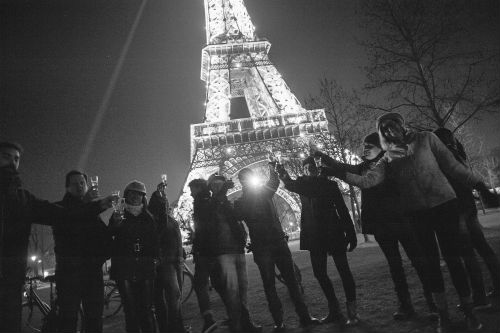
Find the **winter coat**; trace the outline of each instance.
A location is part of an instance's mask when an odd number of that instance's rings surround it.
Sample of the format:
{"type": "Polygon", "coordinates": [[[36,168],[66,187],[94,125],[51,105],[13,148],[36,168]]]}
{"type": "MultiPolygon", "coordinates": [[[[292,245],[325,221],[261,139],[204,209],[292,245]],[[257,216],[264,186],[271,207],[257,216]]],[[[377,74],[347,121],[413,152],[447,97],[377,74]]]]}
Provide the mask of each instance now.
{"type": "Polygon", "coordinates": [[[243,254],[247,236],[244,228],[237,219],[232,204],[228,201],[226,196],[222,195],[218,197],[209,197],[206,193],[202,193],[194,199],[194,207],[195,235],[193,244],[194,253],[205,256],[216,256],[224,254],[243,254]]]}
{"type": "Polygon", "coordinates": [[[338,244],[333,244],[335,240],[343,239],[346,244],[346,240],[344,233],[355,234],[354,225],[350,216],[339,188],[336,182],[323,177],[299,177],[295,180],[288,179],[284,180],[285,188],[300,195],[302,207],[301,219],[300,246],[300,250],[317,250],[333,252],[333,248],[338,246],[338,244]]]}
{"type": "Polygon", "coordinates": [[[182,239],[179,224],[175,219],[167,214],[167,205],[163,202],[154,194],[149,201],[148,209],[154,217],[157,224],[157,230],[159,241],[159,257],[161,263],[178,263],[184,261],[182,239]]]}
{"type": "MultiPolygon", "coordinates": [[[[390,221],[405,221],[404,214],[402,209],[400,192],[394,182],[387,177],[384,182],[373,187],[361,190],[361,221],[363,234],[375,234],[377,228],[384,228],[384,224],[390,221]]],[[[344,171],[361,176],[365,175],[375,167],[377,163],[383,155],[383,151],[378,157],[372,160],[365,160],[361,163],[357,165],[353,165],[335,162],[338,166],[342,167],[344,171]]],[[[324,162],[328,165],[328,159],[324,162]]]]}
{"type": "Polygon", "coordinates": [[[9,172],[0,168],[0,283],[17,283],[21,284],[24,281],[27,263],[29,237],[32,224],[54,225],[63,220],[71,220],[76,217],[83,216],[97,216],[102,210],[98,202],[92,202],[76,209],[69,210],[62,207],[37,198],[27,190],[21,188],[20,182],[17,172],[13,173],[9,172]]]}
{"type": "Polygon", "coordinates": [[[249,230],[251,244],[254,251],[261,249],[270,247],[285,240],[285,234],[283,230],[272,199],[279,185],[279,179],[277,173],[272,169],[270,172],[270,178],[266,184],[255,191],[251,190],[244,190],[241,197],[234,201],[234,205],[235,211],[238,219],[244,220],[249,230]]]}
{"type": "Polygon", "coordinates": [[[395,155],[388,150],[375,167],[364,175],[360,175],[347,172],[344,179],[349,184],[357,186],[363,189],[370,188],[383,183],[386,178],[392,178],[400,192],[402,205],[405,212],[414,212],[433,208],[456,198],[455,192],[444,174],[445,173],[453,179],[470,188],[480,182],[480,178],[473,173],[455,159],[453,155],[439,139],[432,133],[428,132],[408,133],[406,143],[408,147],[406,156],[397,158],[390,158],[395,155]]]}
{"type": "Polygon", "coordinates": [[[155,277],[155,263],[159,256],[159,242],[156,224],[153,217],[145,208],[137,217],[125,210],[125,217],[121,222],[115,223],[112,216],[109,225],[110,231],[114,237],[112,246],[111,269],[111,278],[115,280],[129,280],[133,281],[144,280],[153,280],[155,277]]]}
{"type": "MultiPolygon", "coordinates": [[[[73,221],[63,220],[52,227],[54,239],[54,249],[56,256],[56,270],[58,273],[71,272],[82,269],[101,269],[102,264],[110,257],[111,244],[112,240],[106,225],[96,216],[86,217],[82,216],[74,218],[73,221]]],[[[59,205],[69,209],[77,208],[85,205],[83,200],[72,196],[67,192],[62,201],[56,203],[59,205]]]]}

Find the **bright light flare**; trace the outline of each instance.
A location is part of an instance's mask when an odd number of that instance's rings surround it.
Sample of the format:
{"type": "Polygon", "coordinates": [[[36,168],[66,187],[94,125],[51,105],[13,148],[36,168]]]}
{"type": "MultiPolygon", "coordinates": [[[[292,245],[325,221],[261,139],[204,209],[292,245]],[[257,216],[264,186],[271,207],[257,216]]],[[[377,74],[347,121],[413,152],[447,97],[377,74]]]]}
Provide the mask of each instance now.
{"type": "Polygon", "coordinates": [[[250,186],[254,187],[258,187],[262,186],[262,182],[261,178],[257,175],[252,175],[251,177],[250,175],[249,182],[250,186]]]}
{"type": "Polygon", "coordinates": [[[35,262],[37,260],[37,256],[31,256],[31,261],[35,262]]]}

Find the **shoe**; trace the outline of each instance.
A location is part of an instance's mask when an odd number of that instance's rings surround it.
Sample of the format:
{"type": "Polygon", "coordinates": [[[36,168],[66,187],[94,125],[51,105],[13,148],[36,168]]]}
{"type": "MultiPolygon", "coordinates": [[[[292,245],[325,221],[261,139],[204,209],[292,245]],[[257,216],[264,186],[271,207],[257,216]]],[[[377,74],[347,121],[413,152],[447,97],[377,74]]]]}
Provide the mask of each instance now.
{"type": "Polygon", "coordinates": [[[307,316],[309,317],[301,318],[300,321],[300,326],[302,327],[306,327],[316,325],[320,325],[321,323],[322,322],[318,319],[311,316],[307,316]]]}
{"type": "Polygon", "coordinates": [[[451,322],[449,318],[449,315],[447,311],[439,311],[438,314],[438,318],[436,327],[435,332],[438,333],[447,333],[451,331],[451,322]]]}
{"type": "Polygon", "coordinates": [[[483,326],[481,322],[478,319],[473,312],[473,306],[472,302],[467,304],[463,304],[462,307],[464,314],[465,321],[467,325],[468,330],[472,332],[478,332],[482,330],[483,326]]]}
{"type": "Polygon", "coordinates": [[[244,323],[246,324],[242,325],[242,332],[255,333],[257,333],[262,332],[263,328],[263,327],[259,325],[255,325],[254,323],[250,322],[248,323],[244,323]]]}
{"type": "Polygon", "coordinates": [[[346,325],[349,326],[353,326],[358,324],[360,319],[357,313],[357,308],[356,301],[348,301],[347,303],[346,301],[347,315],[347,320],[346,325]]]}
{"type": "MultiPolygon", "coordinates": [[[[489,309],[493,307],[492,303],[485,297],[481,300],[475,300],[473,303],[473,309],[476,310],[484,310],[489,309]]],[[[457,305],[457,310],[462,311],[463,311],[462,305],[460,304],[457,305]]]]}
{"type": "Polygon", "coordinates": [[[284,323],[281,323],[276,325],[275,324],[273,332],[279,333],[280,332],[285,332],[286,330],[286,325],[285,327],[284,323]]]}
{"type": "Polygon", "coordinates": [[[328,315],[320,320],[322,324],[333,323],[344,325],[346,324],[346,319],[342,313],[340,312],[330,312],[328,315]]]}
{"type": "Polygon", "coordinates": [[[212,320],[214,319],[210,317],[208,318],[206,318],[202,329],[202,333],[209,333],[214,331],[217,327],[218,326],[216,321],[212,320]]]}
{"type": "Polygon", "coordinates": [[[415,311],[412,304],[410,300],[406,300],[402,302],[401,301],[399,307],[397,311],[393,313],[393,316],[394,320],[400,320],[402,321],[407,320],[415,314],[415,311]]]}
{"type": "Polygon", "coordinates": [[[491,290],[491,291],[487,293],[487,297],[491,298],[500,299],[500,291],[498,289],[495,289],[491,290]]]}

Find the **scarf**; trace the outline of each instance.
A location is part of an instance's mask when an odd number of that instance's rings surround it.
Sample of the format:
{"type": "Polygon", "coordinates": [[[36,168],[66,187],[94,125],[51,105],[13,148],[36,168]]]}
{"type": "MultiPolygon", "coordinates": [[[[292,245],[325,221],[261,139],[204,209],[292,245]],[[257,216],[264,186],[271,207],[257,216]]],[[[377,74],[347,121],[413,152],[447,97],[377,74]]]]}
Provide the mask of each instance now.
{"type": "Polygon", "coordinates": [[[142,202],[141,204],[136,206],[125,203],[125,208],[128,212],[134,216],[136,216],[140,215],[143,210],[143,206],[142,202]]]}
{"type": "Polygon", "coordinates": [[[390,143],[386,152],[386,156],[388,157],[389,162],[390,162],[396,159],[402,158],[407,156],[408,152],[408,145],[404,144],[398,144],[390,143]]]}

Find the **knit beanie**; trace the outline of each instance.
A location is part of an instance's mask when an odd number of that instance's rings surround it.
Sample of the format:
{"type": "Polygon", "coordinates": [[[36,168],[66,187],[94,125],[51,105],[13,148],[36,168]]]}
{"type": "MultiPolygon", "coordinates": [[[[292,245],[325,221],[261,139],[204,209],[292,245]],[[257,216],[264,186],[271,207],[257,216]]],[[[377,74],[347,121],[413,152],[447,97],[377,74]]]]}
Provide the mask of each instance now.
{"type": "Polygon", "coordinates": [[[399,113],[392,112],[384,114],[383,115],[379,117],[376,121],[376,127],[378,131],[380,128],[381,123],[388,120],[391,120],[395,122],[401,124],[399,125],[404,126],[405,123],[403,118],[399,113]]]}
{"type": "Polygon", "coordinates": [[[379,136],[377,132],[373,132],[365,137],[363,142],[367,144],[370,144],[379,148],[381,148],[381,146],[379,136]]]}

